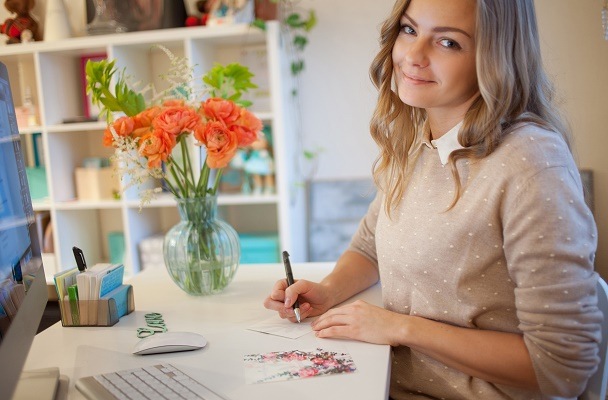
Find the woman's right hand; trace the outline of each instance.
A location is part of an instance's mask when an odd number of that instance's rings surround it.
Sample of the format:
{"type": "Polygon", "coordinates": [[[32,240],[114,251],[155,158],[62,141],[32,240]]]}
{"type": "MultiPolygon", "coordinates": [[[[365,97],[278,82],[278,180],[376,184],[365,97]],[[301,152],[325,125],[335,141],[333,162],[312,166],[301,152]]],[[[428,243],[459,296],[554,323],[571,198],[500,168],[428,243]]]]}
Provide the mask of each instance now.
{"type": "Polygon", "coordinates": [[[301,317],[302,320],[308,317],[321,315],[326,311],[333,306],[328,288],[324,285],[306,280],[298,280],[292,285],[288,287],[286,280],[283,279],[276,282],[269,297],[265,299],[264,304],[265,308],[277,311],[282,319],[288,319],[293,322],[297,322],[292,306],[297,299],[299,301],[301,317]]]}

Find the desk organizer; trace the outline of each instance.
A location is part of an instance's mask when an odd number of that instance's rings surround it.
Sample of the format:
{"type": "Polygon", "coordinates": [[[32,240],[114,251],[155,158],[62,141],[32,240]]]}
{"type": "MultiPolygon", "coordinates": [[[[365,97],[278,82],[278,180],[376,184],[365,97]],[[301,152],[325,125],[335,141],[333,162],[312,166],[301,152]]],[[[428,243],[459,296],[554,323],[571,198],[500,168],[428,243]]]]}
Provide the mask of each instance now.
{"type": "Polygon", "coordinates": [[[61,322],[63,327],[94,326],[114,326],[122,316],[129,314],[134,310],[134,300],[133,289],[131,285],[123,284],[99,300],[60,300],[61,322]]]}

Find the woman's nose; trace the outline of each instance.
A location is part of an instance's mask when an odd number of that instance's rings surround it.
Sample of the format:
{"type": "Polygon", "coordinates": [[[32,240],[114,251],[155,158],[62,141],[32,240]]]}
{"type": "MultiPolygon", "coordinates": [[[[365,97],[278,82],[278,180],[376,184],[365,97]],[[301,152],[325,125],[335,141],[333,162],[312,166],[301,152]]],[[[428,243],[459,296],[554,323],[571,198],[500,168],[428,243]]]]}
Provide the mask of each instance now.
{"type": "Polygon", "coordinates": [[[428,53],[428,47],[426,43],[420,40],[415,40],[409,43],[408,43],[405,55],[406,62],[411,65],[423,68],[427,66],[429,62],[428,53]]]}

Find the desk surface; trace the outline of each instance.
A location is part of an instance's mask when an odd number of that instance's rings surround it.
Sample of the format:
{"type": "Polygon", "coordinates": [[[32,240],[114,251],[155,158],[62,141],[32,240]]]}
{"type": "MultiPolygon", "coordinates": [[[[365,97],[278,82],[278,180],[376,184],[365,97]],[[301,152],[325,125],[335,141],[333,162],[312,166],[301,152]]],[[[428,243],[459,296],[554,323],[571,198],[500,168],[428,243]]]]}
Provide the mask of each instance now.
{"type": "MultiPolygon", "coordinates": [[[[172,282],[164,269],[144,271],[128,281],[134,286],[135,310],[112,327],[63,327],[58,323],[39,334],[35,339],[25,366],[27,370],[58,366],[62,374],[70,378],[68,397],[72,399],[84,398],[74,387],[77,379],[86,376],[161,363],[174,364],[188,374],[231,400],[246,399],[312,399],[335,398],[372,400],[387,398],[390,367],[390,347],[345,340],[319,339],[310,333],[297,339],[289,339],[246,330],[251,325],[274,315],[274,312],[265,309],[262,303],[275,281],[284,277],[284,267],[279,264],[263,265],[241,265],[233,282],[221,293],[213,296],[195,297],[185,294],[172,282]],[[358,370],[353,373],[298,380],[250,385],[245,383],[243,355],[276,351],[316,349],[351,353],[358,370]],[[145,325],[144,314],[150,312],[161,312],[170,330],[198,332],[209,341],[204,349],[191,352],[138,356],[131,354],[137,340],[135,329],[145,325]]],[[[332,264],[293,264],[295,277],[318,281],[330,271],[332,264]]],[[[356,296],[374,304],[381,304],[380,289],[378,285],[356,296]]]]}

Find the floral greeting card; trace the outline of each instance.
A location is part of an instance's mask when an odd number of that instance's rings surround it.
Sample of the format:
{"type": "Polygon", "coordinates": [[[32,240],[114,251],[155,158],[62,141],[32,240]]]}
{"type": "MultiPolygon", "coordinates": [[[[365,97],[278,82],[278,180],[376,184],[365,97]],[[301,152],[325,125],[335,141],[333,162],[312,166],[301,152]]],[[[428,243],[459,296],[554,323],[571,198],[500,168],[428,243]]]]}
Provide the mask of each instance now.
{"type": "Polygon", "coordinates": [[[318,348],[312,351],[297,350],[277,352],[273,352],[264,354],[252,354],[244,356],[245,374],[247,384],[263,383],[268,382],[299,379],[336,374],[350,373],[355,371],[356,367],[350,355],[346,353],[339,353],[318,348]]]}

